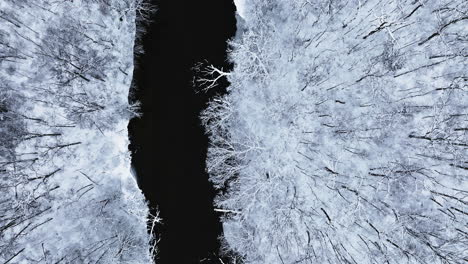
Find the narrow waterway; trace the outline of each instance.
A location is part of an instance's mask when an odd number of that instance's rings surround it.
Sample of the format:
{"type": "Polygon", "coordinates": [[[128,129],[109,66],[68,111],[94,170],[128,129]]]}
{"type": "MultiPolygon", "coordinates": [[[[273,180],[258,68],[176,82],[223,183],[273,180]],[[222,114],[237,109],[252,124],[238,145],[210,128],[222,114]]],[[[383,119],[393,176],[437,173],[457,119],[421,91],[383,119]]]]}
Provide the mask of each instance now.
{"type": "Polygon", "coordinates": [[[216,93],[224,92],[226,83],[209,93],[195,93],[192,82],[194,76],[191,69],[195,63],[206,60],[215,65],[229,69],[226,59],[227,42],[235,33],[235,7],[231,0],[213,0],[193,1],[162,0],[154,2],[158,10],[143,40],[145,54],[135,61],[139,66],[135,68],[134,77],[135,89],[131,98],[141,101],[142,117],[131,121],[129,127],[133,165],[141,188],[153,209],[157,207],[164,222],[157,227],[157,235],[161,240],[158,246],[158,264],[213,263],[221,263],[218,258],[219,243],[217,238],[223,233],[218,214],[214,212],[212,203],[215,192],[208,180],[208,176],[205,171],[205,162],[208,140],[198,118],[200,112],[205,106],[207,101],[216,93]]]}

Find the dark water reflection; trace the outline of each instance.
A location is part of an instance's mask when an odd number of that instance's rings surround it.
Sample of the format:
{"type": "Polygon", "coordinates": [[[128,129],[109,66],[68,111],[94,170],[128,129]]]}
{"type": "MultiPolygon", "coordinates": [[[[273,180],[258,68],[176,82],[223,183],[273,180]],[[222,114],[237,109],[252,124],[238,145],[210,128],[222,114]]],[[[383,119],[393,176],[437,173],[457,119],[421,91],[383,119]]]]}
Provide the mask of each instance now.
{"type": "Polygon", "coordinates": [[[207,140],[198,118],[199,113],[215,93],[223,92],[223,85],[207,94],[195,93],[192,85],[193,73],[191,69],[196,62],[207,60],[211,63],[229,69],[226,59],[227,40],[235,34],[235,7],[230,0],[182,1],[167,0],[165,1],[154,1],[158,8],[154,21],[149,28],[143,43],[146,54],[137,60],[138,66],[134,73],[134,83],[137,88],[132,99],[141,100],[143,116],[130,122],[129,127],[133,165],[141,188],[153,208],[158,207],[164,223],[157,228],[160,239],[158,264],[173,264],[196,263],[220,263],[216,256],[219,248],[218,237],[222,232],[219,217],[213,210],[212,200],[215,194],[205,171],[205,163],[207,140]]]}

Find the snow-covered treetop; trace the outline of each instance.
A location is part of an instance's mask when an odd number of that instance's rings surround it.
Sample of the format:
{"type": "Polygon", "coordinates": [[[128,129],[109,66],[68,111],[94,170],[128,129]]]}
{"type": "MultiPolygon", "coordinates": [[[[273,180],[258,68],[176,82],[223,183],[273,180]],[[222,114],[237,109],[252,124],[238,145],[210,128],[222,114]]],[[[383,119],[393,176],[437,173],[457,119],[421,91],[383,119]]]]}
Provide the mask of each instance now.
{"type": "Polygon", "coordinates": [[[130,172],[130,160],[128,149],[127,124],[135,109],[127,101],[133,69],[133,50],[136,29],[135,24],[136,13],[142,11],[139,5],[144,2],[131,0],[119,1],[110,0],[40,1],[31,0],[15,1],[0,1],[0,263],[151,263],[147,225],[148,207],[130,172]]]}
{"type": "Polygon", "coordinates": [[[202,117],[211,136],[208,166],[212,181],[226,192],[217,199],[217,205],[228,212],[224,221],[226,247],[242,255],[246,263],[464,263],[468,257],[467,200],[468,186],[467,53],[467,1],[392,1],[378,0],[356,1],[258,0],[244,2],[245,32],[232,42],[230,57],[235,66],[227,76],[231,83],[228,96],[214,99],[202,117]]]}

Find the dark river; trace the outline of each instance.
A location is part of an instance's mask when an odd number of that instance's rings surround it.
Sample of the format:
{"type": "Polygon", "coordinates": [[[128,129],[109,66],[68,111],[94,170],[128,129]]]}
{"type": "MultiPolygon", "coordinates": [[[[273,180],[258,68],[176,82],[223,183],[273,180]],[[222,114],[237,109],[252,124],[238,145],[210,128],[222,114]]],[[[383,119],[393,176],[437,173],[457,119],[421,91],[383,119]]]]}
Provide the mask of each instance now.
{"type": "Polygon", "coordinates": [[[140,186],[153,209],[158,208],[163,219],[163,223],[157,227],[157,235],[161,240],[158,246],[158,264],[213,263],[221,263],[218,258],[219,243],[218,238],[222,233],[219,215],[213,211],[213,198],[216,194],[208,179],[205,169],[205,160],[208,141],[198,117],[208,100],[216,94],[225,92],[226,83],[208,93],[196,93],[192,84],[193,76],[192,68],[196,62],[206,61],[228,70],[230,66],[226,61],[227,40],[235,35],[235,7],[231,0],[207,0],[193,1],[162,0],[154,2],[158,9],[142,43],[146,54],[136,59],[136,67],[134,73],[134,89],[130,99],[141,101],[142,117],[131,121],[129,125],[129,130],[131,143],[132,161],[140,186]]]}

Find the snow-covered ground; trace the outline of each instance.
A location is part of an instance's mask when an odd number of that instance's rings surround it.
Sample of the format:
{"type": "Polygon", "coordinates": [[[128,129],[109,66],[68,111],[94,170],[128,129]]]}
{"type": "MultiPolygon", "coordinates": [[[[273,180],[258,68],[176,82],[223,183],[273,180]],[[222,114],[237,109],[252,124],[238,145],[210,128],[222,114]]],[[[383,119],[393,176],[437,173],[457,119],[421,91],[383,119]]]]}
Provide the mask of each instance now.
{"type": "Polygon", "coordinates": [[[464,263],[468,257],[468,172],[468,134],[467,55],[468,3],[464,1],[414,1],[370,0],[364,1],[246,0],[242,6],[243,27],[233,43],[230,57],[235,66],[228,78],[231,84],[228,95],[214,99],[202,116],[211,138],[208,166],[212,181],[225,192],[215,200],[218,206],[227,213],[223,220],[226,248],[242,256],[246,263],[464,263]]]}
{"type": "Polygon", "coordinates": [[[135,36],[135,17],[138,1],[96,1],[86,0],[64,1],[45,1],[26,0],[22,1],[0,1],[0,135],[12,135],[11,145],[2,141],[0,152],[0,263],[151,263],[147,230],[148,209],[143,196],[130,172],[130,159],[128,150],[127,123],[133,115],[134,107],[128,105],[127,98],[133,71],[133,51],[135,36]]]}
{"type": "Polygon", "coordinates": [[[234,0],[235,6],[236,4],[237,12],[242,18],[244,16],[245,4],[245,0],[234,0]]]}

